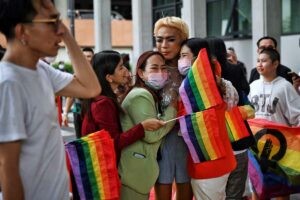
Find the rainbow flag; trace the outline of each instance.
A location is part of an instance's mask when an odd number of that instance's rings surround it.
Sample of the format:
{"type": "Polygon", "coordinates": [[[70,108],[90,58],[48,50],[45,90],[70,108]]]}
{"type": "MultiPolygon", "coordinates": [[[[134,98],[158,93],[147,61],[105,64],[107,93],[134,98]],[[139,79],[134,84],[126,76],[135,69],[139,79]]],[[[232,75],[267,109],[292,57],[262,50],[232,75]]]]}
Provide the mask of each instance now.
{"type": "Polygon", "coordinates": [[[249,173],[251,181],[257,193],[260,197],[269,198],[281,195],[285,195],[300,192],[300,127],[290,127],[261,119],[247,120],[257,142],[257,147],[252,150],[249,156],[249,173]]]}
{"type": "Polygon", "coordinates": [[[206,161],[215,160],[221,158],[225,156],[225,150],[222,145],[222,142],[219,135],[219,127],[215,125],[218,124],[217,119],[216,113],[214,109],[210,109],[200,112],[198,112],[183,116],[183,117],[179,118],[180,126],[182,135],[184,140],[187,145],[192,158],[195,163],[206,161]]]}
{"type": "Polygon", "coordinates": [[[116,157],[114,149],[114,144],[108,132],[104,130],[101,130],[66,144],[65,146],[70,159],[70,161],[79,195],[81,200],[90,199],[118,199],[120,195],[120,185],[116,163],[116,157]]]}
{"type": "Polygon", "coordinates": [[[223,101],[221,97],[216,84],[214,75],[211,69],[211,66],[208,58],[206,49],[201,49],[197,58],[193,64],[191,69],[186,77],[183,81],[179,89],[179,92],[185,108],[188,114],[204,110],[223,103],[223,101]]]}
{"type": "Polygon", "coordinates": [[[237,107],[234,107],[230,110],[229,111],[225,111],[225,114],[226,126],[229,138],[231,142],[234,142],[244,138],[250,136],[250,135],[242,117],[239,107],[235,106],[237,107]]]}

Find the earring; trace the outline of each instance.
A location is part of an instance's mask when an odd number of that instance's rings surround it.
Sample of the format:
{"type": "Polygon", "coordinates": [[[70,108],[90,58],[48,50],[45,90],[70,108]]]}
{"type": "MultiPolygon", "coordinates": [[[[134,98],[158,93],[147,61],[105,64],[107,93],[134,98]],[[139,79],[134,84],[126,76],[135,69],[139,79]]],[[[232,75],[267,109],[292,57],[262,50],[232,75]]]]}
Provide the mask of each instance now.
{"type": "Polygon", "coordinates": [[[21,39],[21,41],[22,45],[26,46],[27,44],[26,40],[25,39],[21,39]]]}

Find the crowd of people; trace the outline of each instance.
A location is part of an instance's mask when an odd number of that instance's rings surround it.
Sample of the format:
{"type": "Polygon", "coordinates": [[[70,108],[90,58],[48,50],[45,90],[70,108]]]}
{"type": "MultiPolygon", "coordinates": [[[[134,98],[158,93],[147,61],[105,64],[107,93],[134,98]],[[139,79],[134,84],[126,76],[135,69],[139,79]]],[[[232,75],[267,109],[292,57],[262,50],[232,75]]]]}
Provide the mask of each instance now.
{"type": "MultiPolygon", "coordinates": [[[[261,118],[291,127],[300,127],[300,79],[299,75],[280,63],[280,55],[277,50],[277,42],[273,37],[267,36],[260,38],[257,43],[257,57],[256,67],[251,71],[249,83],[247,79],[247,71],[243,63],[237,60],[237,52],[231,47],[227,49],[223,40],[218,38],[189,38],[189,27],[180,17],[163,17],[155,23],[153,32],[156,48],[145,52],[138,58],[135,68],[136,74],[132,75],[128,66],[128,57],[112,49],[94,53],[92,48],[81,49],[59,17],[59,13],[51,0],[0,0],[0,32],[4,34],[7,40],[7,46],[0,63],[0,184],[4,200],[30,199],[69,199],[69,179],[66,164],[64,144],[60,132],[54,100],[56,95],[68,97],[64,110],[63,124],[68,125],[67,115],[73,105],[74,120],[77,139],[103,129],[107,130],[113,140],[120,182],[120,200],[147,200],[153,187],[155,192],[155,198],[159,200],[170,200],[176,188],[176,199],[188,200],[193,198],[203,200],[244,199],[245,186],[248,174],[248,158],[247,151],[255,142],[253,135],[239,141],[231,142],[225,130],[225,111],[249,103],[244,100],[249,99],[255,113],[255,118],[261,118]],[[179,94],[179,88],[186,79],[199,53],[202,49],[206,50],[210,69],[213,73],[218,91],[224,102],[216,109],[221,121],[215,126],[221,126],[219,134],[225,153],[222,158],[205,162],[195,163],[182,136],[179,122],[171,119],[181,116],[186,112],[179,94]],[[45,62],[45,58],[56,56],[61,41],[65,43],[73,67],[74,75],[55,69],[45,62]]],[[[252,199],[258,199],[253,187],[252,199]]],[[[290,199],[287,195],[276,199],[290,199]]],[[[74,194],[73,199],[80,198],[74,194]]]]}

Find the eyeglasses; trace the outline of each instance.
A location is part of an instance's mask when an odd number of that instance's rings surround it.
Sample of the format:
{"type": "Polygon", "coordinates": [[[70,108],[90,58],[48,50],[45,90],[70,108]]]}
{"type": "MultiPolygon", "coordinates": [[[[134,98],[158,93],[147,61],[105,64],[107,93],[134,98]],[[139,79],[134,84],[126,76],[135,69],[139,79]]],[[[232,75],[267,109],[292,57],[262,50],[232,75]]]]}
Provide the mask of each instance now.
{"type": "Polygon", "coordinates": [[[60,23],[61,25],[61,20],[58,16],[57,18],[47,19],[34,19],[30,21],[24,23],[45,23],[52,24],[54,28],[55,31],[57,31],[59,27],[60,23]]]}

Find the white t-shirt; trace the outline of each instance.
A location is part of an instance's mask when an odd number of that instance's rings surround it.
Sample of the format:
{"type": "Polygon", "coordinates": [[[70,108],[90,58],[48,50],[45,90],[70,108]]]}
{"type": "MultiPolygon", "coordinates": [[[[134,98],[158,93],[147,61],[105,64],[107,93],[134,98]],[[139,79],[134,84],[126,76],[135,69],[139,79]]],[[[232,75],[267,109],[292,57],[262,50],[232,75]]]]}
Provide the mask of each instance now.
{"type": "Polygon", "coordinates": [[[54,69],[42,61],[38,61],[37,70],[32,70],[4,61],[0,63],[0,143],[21,140],[22,144],[20,156],[20,172],[26,199],[31,200],[55,200],[61,200],[68,199],[68,190],[69,188],[65,157],[65,151],[58,123],[57,112],[55,105],[55,97],[54,93],[62,89],[72,81],[73,75],[65,73],[54,69]]]}
{"type": "Polygon", "coordinates": [[[271,82],[264,82],[262,77],[258,80],[256,80],[250,84],[250,89],[249,98],[251,102],[255,109],[255,118],[262,118],[271,121],[283,124],[290,126],[300,126],[300,96],[296,92],[292,85],[282,77],[278,76],[271,82]]]}

